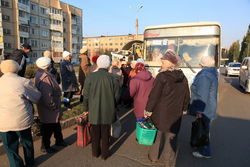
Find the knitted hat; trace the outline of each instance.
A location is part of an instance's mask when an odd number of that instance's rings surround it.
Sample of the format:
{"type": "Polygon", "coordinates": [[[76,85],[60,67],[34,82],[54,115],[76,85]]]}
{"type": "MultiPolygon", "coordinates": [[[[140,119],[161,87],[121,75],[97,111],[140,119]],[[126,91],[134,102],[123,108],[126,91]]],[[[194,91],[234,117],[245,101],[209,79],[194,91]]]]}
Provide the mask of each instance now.
{"type": "Polygon", "coordinates": [[[80,54],[85,54],[83,53],[87,52],[87,47],[86,46],[82,47],[82,49],[80,50],[80,54]]]}
{"type": "Polygon", "coordinates": [[[168,60],[169,61],[175,65],[177,65],[179,62],[179,60],[176,54],[173,50],[168,49],[164,55],[163,55],[161,59],[164,60],[168,60]]]}
{"type": "Polygon", "coordinates": [[[134,71],[135,69],[136,74],[142,71],[146,71],[145,65],[142,63],[137,63],[135,66],[134,71]]]}
{"type": "Polygon", "coordinates": [[[45,52],[44,50],[43,56],[45,57],[52,58],[51,52],[47,50],[45,52]]]}
{"type": "Polygon", "coordinates": [[[44,69],[45,69],[49,67],[51,63],[51,59],[47,57],[41,57],[36,60],[36,65],[39,67],[37,68],[44,69]]]}
{"type": "Polygon", "coordinates": [[[202,56],[200,61],[200,65],[202,65],[204,67],[211,67],[215,66],[215,62],[213,57],[209,56],[202,56]]]}
{"type": "Polygon", "coordinates": [[[97,58],[98,60],[99,56],[94,56],[92,57],[92,61],[95,65],[97,62],[97,58]]]}
{"type": "Polygon", "coordinates": [[[111,63],[110,57],[106,55],[102,55],[98,57],[100,58],[97,59],[97,64],[98,68],[106,68],[106,69],[110,67],[111,63]]]}
{"type": "Polygon", "coordinates": [[[65,58],[71,55],[71,53],[67,51],[64,51],[62,55],[63,57],[64,58],[65,58]]]}
{"type": "Polygon", "coordinates": [[[19,68],[19,66],[17,62],[13,60],[5,60],[1,62],[1,64],[0,68],[2,73],[4,73],[4,74],[9,72],[14,73],[18,72],[19,68]]]}

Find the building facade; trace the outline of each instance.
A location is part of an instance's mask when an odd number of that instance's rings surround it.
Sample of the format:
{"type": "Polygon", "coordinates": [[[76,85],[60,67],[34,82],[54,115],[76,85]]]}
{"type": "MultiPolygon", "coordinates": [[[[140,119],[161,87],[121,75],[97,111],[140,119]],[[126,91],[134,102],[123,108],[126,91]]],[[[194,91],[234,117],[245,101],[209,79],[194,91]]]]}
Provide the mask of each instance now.
{"type": "MultiPolygon", "coordinates": [[[[73,43],[73,39],[72,30],[70,36],[66,31],[65,25],[69,26],[69,23],[74,22],[71,16],[77,13],[77,17],[80,21],[76,22],[76,27],[78,28],[77,35],[82,39],[82,10],[78,8],[72,6],[59,1],[60,0],[1,0],[1,6],[3,22],[3,30],[4,52],[7,53],[12,53],[14,49],[18,48],[24,43],[29,43],[32,47],[32,52],[29,56],[30,61],[34,62],[39,56],[40,58],[45,50],[50,50],[55,60],[59,62],[62,57],[62,52],[66,50],[73,53],[74,61],[79,53],[80,47],[76,47],[82,45],[80,40],[77,44],[73,43]],[[68,8],[68,11],[64,10],[64,8],[68,8]],[[66,15],[71,17],[63,17],[66,15]],[[72,46],[70,47],[64,47],[66,46],[72,46]]],[[[0,37],[1,35],[1,29],[0,31],[0,37]]],[[[0,48],[1,50],[1,43],[0,48]]]]}
{"type": "Polygon", "coordinates": [[[143,41],[143,36],[144,35],[140,34],[136,37],[136,35],[128,34],[130,35],[123,35],[109,36],[91,37],[84,37],[82,42],[83,46],[87,46],[89,55],[92,56],[93,56],[106,53],[108,52],[119,51],[128,43],[132,41],[138,40],[143,41]]]}
{"type": "Polygon", "coordinates": [[[0,57],[3,57],[4,46],[3,39],[3,34],[2,19],[1,4],[0,2],[0,57]]]}

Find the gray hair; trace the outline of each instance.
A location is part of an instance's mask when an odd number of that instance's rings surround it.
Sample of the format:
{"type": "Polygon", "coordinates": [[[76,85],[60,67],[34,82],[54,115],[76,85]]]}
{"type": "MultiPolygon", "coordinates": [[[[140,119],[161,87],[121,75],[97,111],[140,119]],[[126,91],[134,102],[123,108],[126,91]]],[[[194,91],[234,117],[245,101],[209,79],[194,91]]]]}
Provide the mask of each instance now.
{"type": "Polygon", "coordinates": [[[200,65],[202,65],[204,67],[214,67],[215,65],[215,61],[213,57],[209,56],[202,56],[200,60],[200,65]]]}

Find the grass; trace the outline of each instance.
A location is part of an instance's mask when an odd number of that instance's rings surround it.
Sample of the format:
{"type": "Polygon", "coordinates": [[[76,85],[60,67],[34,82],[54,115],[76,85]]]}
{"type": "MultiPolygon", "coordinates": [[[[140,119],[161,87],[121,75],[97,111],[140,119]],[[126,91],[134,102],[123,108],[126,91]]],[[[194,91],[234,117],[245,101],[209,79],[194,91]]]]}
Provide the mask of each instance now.
{"type": "Polygon", "coordinates": [[[72,105],[72,110],[67,110],[63,105],[62,103],[62,109],[63,113],[62,120],[66,120],[73,117],[80,116],[78,115],[82,114],[83,110],[83,105],[84,104],[80,103],[79,98],[74,98],[73,100],[72,98],[71,107],[72,105]]]}

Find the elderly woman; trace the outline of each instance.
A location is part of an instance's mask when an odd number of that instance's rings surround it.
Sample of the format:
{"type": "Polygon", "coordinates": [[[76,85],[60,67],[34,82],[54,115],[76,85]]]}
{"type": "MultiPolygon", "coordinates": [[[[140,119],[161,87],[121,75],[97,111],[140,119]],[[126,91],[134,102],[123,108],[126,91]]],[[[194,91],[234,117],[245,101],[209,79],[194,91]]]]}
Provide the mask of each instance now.
{"type": "Polygon", "coordinates": [[[41,93],[41,98],[38,103],[37,106],[39,117],[42,124],[41,128],[42,138],[42,142],[41,151],[45,153],[52,153],[57,151],[50,147],[50,139],[53,133],[56,140],[56,145],[59,146],[66,146],[66,144],[63,140],[63,136],[61,130],[60,120],[62,115],[61,106],[61,90],[58,84],[53,76],[49,71],[50,71],[51,59],[46,57],[42,57],[38,59],[37,59],[36,63],[39,69],[38,70],[35,76],[35,85],[41,93]]]}
{"type": "Polygon", "coordinates": [[[77,80],[75,73],[74,67],[72,63],[71,64],[72,55],[68,51],[64,51],[63,54],[63,60],[60,64],[61,77],[62,81],[62,90],[64,93],[64,104],[66,108],[71,109],[70,103],[73,96],[75,92],[76,92],[79,90],[77,80]]]}
{"type": "Polygon", "coordinates": [[[34,166],[34,154],[33,141],[31,133],[31,127],[33,120],[33,107],[32,103],[37,103],[39,100],[41,95],[39,91],[35,87],[30,80],[24,78],[17,75],[19,69],[19,65],[15,61],[11,60],[6,60],[1,62],[1,70],[3,75],[0,79],[0,96],[3,98],[0,98],[0,135],[2,139],[3,144],[8,157],[10,166],[13,167],[19,166],[24,167],[24,163],[21,157],[18,153],[19,141],[23,147],[26,167],[34,166]]]}
{"type": "Polygon", "coordinates": [[[86,46],[84,47],[80,50],[80,55],[79,57],[81,60],[79,71],[79,75],[78,80],[81,86],[80,91],[80,102],[83,102],[83,97],[82,93],[84,85],[85,79],[89,73],[89,68],[91,65],[89,56],[87,54],[88,51],[86,46]]]}
{"type": "MultiPolygon", "coordinates": [[[[196,116],[196,118],[201,118],[205,126],[207,132],[209,133],[210,127],[210,122],[214,119],[215,119],[217,106],[217,102],[218,80],[218,74],[213,57],[209,56],[203,56],[200,61],[200,65],[202,66],[202,70],[197,74],[191,87],[191,99],[190,112],[191,114],[196,116]]],[[[198,148],[197,150],[193,152],[193,156],[194,156],[198,158],[211,158],[210,141],[209,143],[209,139],[207,144],[198,148]]]]}
{"type": "Polygon", "coordinates": [[[137,63],[134,68],[136,75],[131,79],[129,89],[130,87],[130,96],[134,98],[134,113],[136,117],[137,121],[144,117],[144,112],[148,99],[149,94],[153,86],[154,79],[151,74],[151,73],[147,71],[143,63],[137,63]]]}
{"type": "Polygon", "coordinates": [[[190,98],[188,82],[185,76],[181,70],[177,68],[179,61],[178,57],[173,50],[168,50],[165,54],[161,59],[162,65],[162,69],[156,78],[146,106],[145,116],[150,117],[155,126],[157,127],[158,131],[154,145],[150,147],[149,154],[149,159],[153,162],[158,161],[158,158],[162,157],[166,164],[170,166],[174,166],[176,157],[177,147],[177,135],[180,128],[183,111],[187,110],[190,98]]]}
{"type": "Polygon", "coordinates": [[[116,117],[115,108],[117,103],[119,99],[119,82],[115,79],[114,75],[113,75],[108,72],[108,68],[110,67],[110,60],[109,56],[105,55],[101,55],[97,61],[97,65],[99,69],[97,72],[92,73],[86,78],[85,83],[83,106],[84,115],[89,111],[89,121],[91,124],[92,149],[92,154],[94,157],[98,157],[101,155],[102,159],[106,160],[109,156],[109,146],[110,128],[111,124],[115,121],[116,117]]]}
{"type": "Polygon", "coordinates": [[[43,56],[46,57],[50,58],[51,59],[51,63],[49,73],[50,71],[51,75],[52,73],[58,83],[59,85],[61,82],[60,74],[56,71],[58,70],[54,67],[54,63],[51,52],[47,50],[45,52],[44,50],[43,56]]]}

